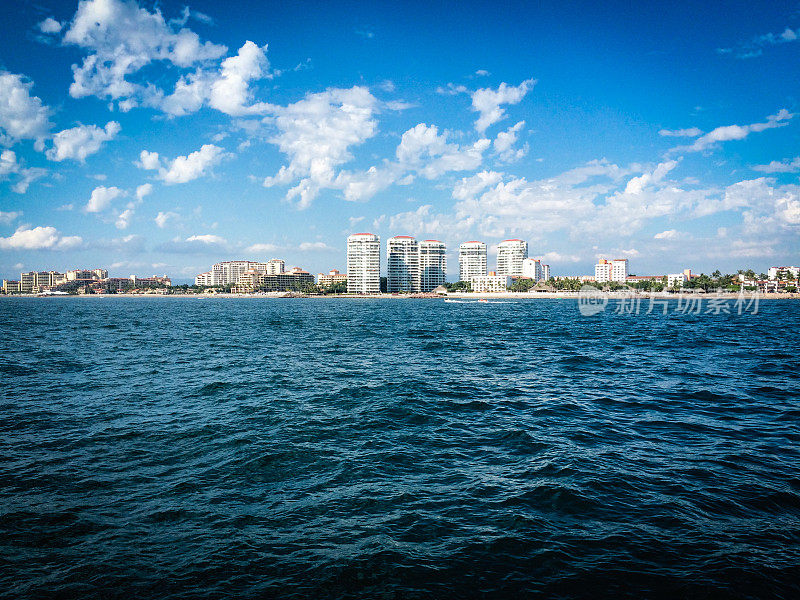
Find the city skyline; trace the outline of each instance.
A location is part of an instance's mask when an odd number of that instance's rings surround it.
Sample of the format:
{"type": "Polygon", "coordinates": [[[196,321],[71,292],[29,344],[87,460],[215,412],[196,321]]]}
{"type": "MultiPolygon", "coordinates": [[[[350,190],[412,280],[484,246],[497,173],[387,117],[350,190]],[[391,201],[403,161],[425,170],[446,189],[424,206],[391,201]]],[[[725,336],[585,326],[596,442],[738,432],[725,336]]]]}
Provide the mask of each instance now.
{"type": "Polygon", "coordinates": [[[398,233],[445,242],[448,281],[458,279],[458,247],[464,240],[484,240],[493,266],[500,240],[520,238],[559,275],[590,275],[598,258],[629,258],[635,273],[673,273],[689,265],[697,272],[800,263],[796,80],[785,73],[800,52],[798,7],[785,1],[754,8],[751,3],[650,5],[608,4],[576,10],[556,4],[467,7],[468,18],[422,4],[410,4],[401,16],[388,4],[354,10],[349,18],[334,7],[271,7],[245,3],[240,11],[223,11],[211,1],[183,3],[93,0],[79,3],[21,2],[0,27],[0,278],[15,279],[24,271],[104,264],[115,276],[136,272],[167,272],[177,281],[189,281],[216,262],[241,258],[263,262],[277,255],[314,273],[346,268],[342,240],[352,231],[372,231],[384,240],[398,233]]]}

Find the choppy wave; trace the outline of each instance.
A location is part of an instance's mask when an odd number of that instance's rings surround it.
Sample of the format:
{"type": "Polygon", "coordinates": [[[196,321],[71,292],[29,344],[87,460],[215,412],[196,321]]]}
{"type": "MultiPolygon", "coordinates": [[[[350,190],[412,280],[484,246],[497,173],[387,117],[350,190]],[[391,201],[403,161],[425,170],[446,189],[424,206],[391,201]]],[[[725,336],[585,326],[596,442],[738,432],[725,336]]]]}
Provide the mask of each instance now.
{"type": "Polygon", "coordinates": [[[279,300],[110,299],[102,303],[66,298],[0,301],[0,597],[17,598],[357,598],[800,598],[800,357],[796,337],[799,303],[778,300],[763,304],[758,315],[579,315],[574,300],[510,301],[487,312],[433,300],[367,303],[343,300],[279,300]]]}

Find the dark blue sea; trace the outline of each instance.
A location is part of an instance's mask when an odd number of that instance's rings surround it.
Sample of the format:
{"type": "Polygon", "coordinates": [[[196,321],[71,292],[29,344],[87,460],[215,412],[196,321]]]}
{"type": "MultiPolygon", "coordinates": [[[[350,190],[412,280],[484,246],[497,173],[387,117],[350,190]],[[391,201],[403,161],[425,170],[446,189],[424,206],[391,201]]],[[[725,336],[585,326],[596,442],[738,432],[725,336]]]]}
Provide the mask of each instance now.
{"type": "Polygon", "coordinates": [[[218,599],[223,598],[594,598],[800,598],[800,301],[762,301],[757,314],[616,314],[611,310],[585,318],[571,299],[449,304],[440,300],[113,298],[0,299],[0,598],[218,599]]]}

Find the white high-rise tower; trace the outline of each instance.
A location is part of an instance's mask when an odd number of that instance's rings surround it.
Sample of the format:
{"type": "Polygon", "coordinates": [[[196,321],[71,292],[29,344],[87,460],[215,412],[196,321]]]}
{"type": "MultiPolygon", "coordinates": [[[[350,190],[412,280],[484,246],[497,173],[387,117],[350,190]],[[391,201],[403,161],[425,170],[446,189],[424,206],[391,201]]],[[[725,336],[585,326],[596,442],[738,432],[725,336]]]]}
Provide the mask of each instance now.
{"type": "Polygon", "coordinates": [[[523,262],[528,256],[528,249],[527,242],[519,239],[504,240],[498,245],[497,268],[497,276],[521,276],[523,273],[523,262]]]}
{"type": "Polygon", "coordinates": [[[485,243],[478,241],[468,241],[459,245],[459,281],[469,282],[474,277],[481,277],[487,275],[487,247],[485,243]]]}
{"type": "Polygon", "coordinates": [[[402,235],[390,238],[387,242],[387,289],[388,293],[405,292],[420,292],[420,284],[419,244],[414,237],[402,235]]]}
{"type": "Polygon", "coordinates": [[[376,235],[369,233],[358,233],[349,236],[347,242],[347,293],[364,294],[380,294],[380,238],[376,235]]]}
{"type": "Polygon", "coordinates": [[[420,292],[429,292],[446,282],[446,246],[443,242],[436,240],[426,240],[419,243],[420,288],[420,292]]]}

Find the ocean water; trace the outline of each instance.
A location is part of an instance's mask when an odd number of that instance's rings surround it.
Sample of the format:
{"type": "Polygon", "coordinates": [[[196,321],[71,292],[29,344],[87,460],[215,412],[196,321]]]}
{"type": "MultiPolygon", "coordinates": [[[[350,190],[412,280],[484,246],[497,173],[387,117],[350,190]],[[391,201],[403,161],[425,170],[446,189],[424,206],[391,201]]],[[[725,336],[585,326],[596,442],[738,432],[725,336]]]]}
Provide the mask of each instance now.
{"type": "Polygon", "coordinates": [[[800,301],[764,301],[756,315],[612,314],[581,317],[573,300],[540,300],[458,304],[438,300],[49,298],[0,300],[0,597],[5,598],[686,598],[800,598],[800,301]]]}

